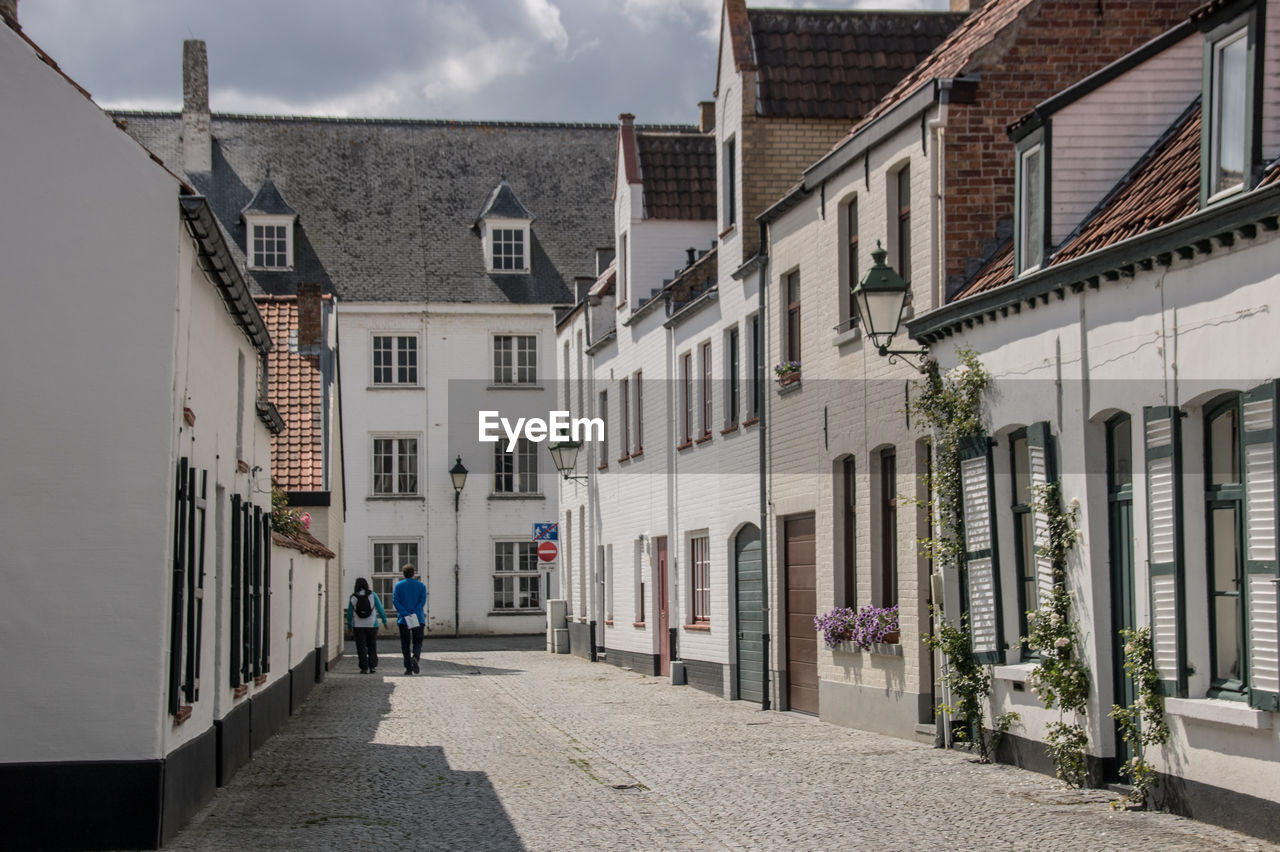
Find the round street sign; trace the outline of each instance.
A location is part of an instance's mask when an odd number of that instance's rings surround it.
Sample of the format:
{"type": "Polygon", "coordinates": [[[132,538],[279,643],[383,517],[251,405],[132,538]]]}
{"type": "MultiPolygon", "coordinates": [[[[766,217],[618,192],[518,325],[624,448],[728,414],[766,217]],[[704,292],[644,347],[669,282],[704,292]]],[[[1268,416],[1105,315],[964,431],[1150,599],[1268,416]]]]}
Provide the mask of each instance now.
{"type": "Polygon", "coordinates": [[[543,562],[552,562],[556,560],[558,553],[558,549],[556,543],[551,541],[543,541],[539,543],[537,551],[539,559],[543,562]]]}

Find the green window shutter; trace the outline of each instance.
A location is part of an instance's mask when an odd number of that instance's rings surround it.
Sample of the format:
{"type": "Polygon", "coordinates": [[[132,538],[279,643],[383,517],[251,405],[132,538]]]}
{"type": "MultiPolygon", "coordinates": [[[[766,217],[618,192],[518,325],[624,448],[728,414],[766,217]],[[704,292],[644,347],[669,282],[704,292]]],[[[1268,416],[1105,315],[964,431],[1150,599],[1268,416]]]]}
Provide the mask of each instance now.
{"type": "Polygon", "coordinates": [[[982,664],[1003,662],[1000,597],[991,455],[992,442],[989,438],[976,436],[962,439],[959,450],[963,504],[966,600],[972,649],[976,660],[982,664]]]}
{"type": "Polygon", "coordinates": [[[1155,661],[1162,688],[1167,696],[1185,695],[1186,689],[1183,582],[1181,523],[1180,411],[1172,407],[1146,407],[1144,411],[1144,438],[1147,490],[1148,566],[1152,638],[1155,661]]]}
{"type": "Polygon", "coordinates": [[[230,499],[231,533],[230,556],[230,632],[229,653],[230,684],[233,689],[241,686],[241,655],[242,649],[241,632],[242,622],[241,607],[242,593],[241,588],[242,580],[241,499],[238,494],[232,494],[230,499]]]}
{"type": "Polygon", "coordinates": [[[1032,489],[1032,520],[1037,598],[1036,603],[1026,602],[1029,608],[1042,608],[1050,599],[1053,593],[1054,581],[1052,560],[1047,554],[1049,534],[1049,519],[1036,506],[1034,501],[1039,499],[1037,490],[1056,480],[1056,473],[1053,465],[1049,424],[1042,421],[1027,427],[1027,442],[1029,461],[1029,476],[1032,489]]]}
{"type": "Polygon", "coordinates": [[[1245,603],[1247,624],[1249,701],[1253,707],[1280,711],[1280,611],[1278,607],[1277,512],[1277,383],[1273,381],[1247,392],[1243,399],[1242,436],[1244,459],[1245,513],[1245,603]]]}

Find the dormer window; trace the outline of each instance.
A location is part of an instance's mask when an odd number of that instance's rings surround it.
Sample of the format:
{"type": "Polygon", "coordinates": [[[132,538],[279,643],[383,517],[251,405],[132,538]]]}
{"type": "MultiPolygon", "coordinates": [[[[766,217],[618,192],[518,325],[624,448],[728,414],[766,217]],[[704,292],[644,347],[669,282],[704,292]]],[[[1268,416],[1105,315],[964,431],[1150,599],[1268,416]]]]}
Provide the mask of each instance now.
{"type": "Polygon", "coordinates": [[[502,274],[528,274],[531,270],[531,238],[530,229],[532,216],[520,201],[505,179],[489,195],[476,222],[476,227],[481,236],[487,271],[502,274]]]}
{"type": "Polygon", "coordinates": [[[1258,107],[1254,93],[1254,82],[1260,70],[1256,67],[1258,52],[1254,47],[1257,37],[1256,11],[1252,10],[1214,25],[1213,18],[1201,24],[1205,31],[1204,56],[1204,89],[1202,94],[1201,183],[1201,204],[1205,205],[1252,186],[1252,173],[1260,157],[1258,150],[1258,107]]]}
{"type": "Polygon", "coordinates": [[[280,271],[292,269],[294,265],[293,248],[293,231],[297,218],[297,213],[285,200],[268,174],[250,202],[241,212],[246,227],[246,242],[245,251],[247,264],[250,269],[269,271],[280,271]]]}
{"type": "Polygon", "coordinates": [[[1043,262],[1046,237],[1045,194],[1045,149],[1043,143],[1043,130],[1038,130],[1018,143],[1016,168],[1015,253],[1017,275],[1039,269],[1043,262]]]}

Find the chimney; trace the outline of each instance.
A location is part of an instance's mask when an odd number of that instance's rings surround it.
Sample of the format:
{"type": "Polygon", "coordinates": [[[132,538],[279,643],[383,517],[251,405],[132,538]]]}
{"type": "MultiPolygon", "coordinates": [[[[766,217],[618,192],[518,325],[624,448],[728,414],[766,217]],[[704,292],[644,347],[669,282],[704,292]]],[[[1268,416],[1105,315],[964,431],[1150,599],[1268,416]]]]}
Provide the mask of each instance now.
{"type": "Polygon", "coordinates": [[[634,114],[628,113],[621,113],[618,117],[622,126],[627,127],[633,126],[635,117],[634,114]]]}
{"type": "Polygon", "coordinates": [[[208,67],[205,41],[199,40],[186,40],[183,45],[183,99],[182,122],[182,151],[183,169],[189,173],[211,172],[212,168],[212,142],[208,87],[208,67]]]}
{"type": "Polygon", "coordinates": [[[19,0],[0,0],[0,15],[11,28],[20,29],[18,18],[18,4],[19,0]]]}
{"type": "Polygon", "coordinates": [[[592,277],[582,276],[576,276],[574,280],[575,284],[575,303],[587,299],[590,290],[596,279],[592,277]]]}
{"type": "Polygon", "coordinates": [[[318,352],[322,342],[322,314],[321,285],[317,283],[299,283],[297,287],[298,315],[298,348],[300,353],[313,353],[318,352]]]}
{"type": "MultiPolygon", "coordinates": [[[[699,131],[703,133],[711,133],[715,128],[715,101],[703,101],[698,103],[699,113],[699,131]]],[[[954,4],[960,0],[952,0],[954,4]]]]}

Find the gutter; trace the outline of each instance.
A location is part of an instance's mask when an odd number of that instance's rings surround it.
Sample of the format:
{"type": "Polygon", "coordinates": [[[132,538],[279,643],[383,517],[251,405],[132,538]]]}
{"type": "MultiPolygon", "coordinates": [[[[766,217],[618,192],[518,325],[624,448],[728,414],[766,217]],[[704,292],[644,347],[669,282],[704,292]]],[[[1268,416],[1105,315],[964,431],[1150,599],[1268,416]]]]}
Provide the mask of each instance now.
{"type": "Polygon", "coordinates": [[[1193,215],[1093,252],[1024,276],[989,292],[979,294],[923,314],[907,324],[908,335],[919,343],[926,345],[966,327],[1005,315],[1012,309],[1019,311],[1021,301],[1047,303],[1050,293],[1064,299],[1066,288],[1078,294],[1086,287],[1098,289],[1103,279],[1112,281],[1135,276],[1138,267],[1146,271],[1156,265],[1169,266],[1176,256],[1183,259],[1213,252],[1214,244],[1225,247],[1235,244],[1237,233],[1247,240],[1258,236],[1258,226],[1267,231],[1280,231],[1280,183],[1241,196],[1193,215]]]}
{"type": "Polygon", "coordinates": [[[709,289],[687,304],[680,308],[663,323],[663,327],[669,329],[679,325],[686,319],[711,303],[718,300],[718,286],[709,289]]]}
{"type": "Polygon", "coordinates": [[[199,265],[219,291],[226,306],[247,337],[263,356],[270,351],[272,344],[270,334],[239,269],[230,254],[207,199],[198,195],[184,195],[179,197],[180,211],[190,235],[197,242],[199,265]]]}
{"type": "MultiPolygon", "coordinates": [[[[759,421],[757,425],[759,493],[759,524],[761,552],[762,632],[762,690],[761,711],[770,710],[770,613],[768,584],[769,568],[767,525],[768,516],[765,430],[768,424],[766,410],[770,396],[766,389],[754,387],[757,383],[753,381],[753,391],[760,393],[761,409],[758,413],[759,421]]],[[[765,297],[768,269],[768,225],[764,222],[759,222],[759,248],[756,255],[758,262],[758,334],[767,339],[765,320],[766,301],[765,297]]],[[[760,380],[764,379],[767,360],[766,343],[762,340],[752,342],[758,350],[757,371],[760,380]]]]}

